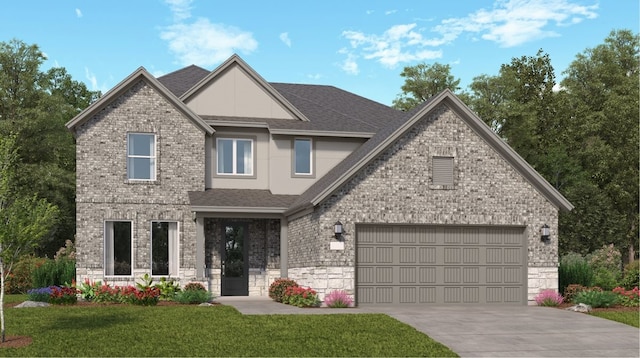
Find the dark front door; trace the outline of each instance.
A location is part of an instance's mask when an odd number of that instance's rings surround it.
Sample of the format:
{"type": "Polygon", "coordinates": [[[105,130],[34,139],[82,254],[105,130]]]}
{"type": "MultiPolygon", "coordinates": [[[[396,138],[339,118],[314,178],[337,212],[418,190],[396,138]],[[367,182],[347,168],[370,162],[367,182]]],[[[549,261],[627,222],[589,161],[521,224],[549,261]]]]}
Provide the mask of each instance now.
{"type": "Polygon", "coordinates": [[[248,231],[246,223],[227,223],[223,226],[222,255],[222,261],[221,294],[224,296],[248,296],[248,231]]]}

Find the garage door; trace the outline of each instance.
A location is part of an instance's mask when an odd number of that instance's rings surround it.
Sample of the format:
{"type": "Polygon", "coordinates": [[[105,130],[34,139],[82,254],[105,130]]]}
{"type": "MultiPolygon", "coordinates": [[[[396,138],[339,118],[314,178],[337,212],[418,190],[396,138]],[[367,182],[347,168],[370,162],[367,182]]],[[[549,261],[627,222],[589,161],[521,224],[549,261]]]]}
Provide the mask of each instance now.
{"type": "Polygon", "coordinates": [[[526,239],[524,228],[504,227],[396,226],[368,225],[357,225],[356,253],[356,300],[359,305],[379,304],[526,304],[526,253],[526,239]]]}

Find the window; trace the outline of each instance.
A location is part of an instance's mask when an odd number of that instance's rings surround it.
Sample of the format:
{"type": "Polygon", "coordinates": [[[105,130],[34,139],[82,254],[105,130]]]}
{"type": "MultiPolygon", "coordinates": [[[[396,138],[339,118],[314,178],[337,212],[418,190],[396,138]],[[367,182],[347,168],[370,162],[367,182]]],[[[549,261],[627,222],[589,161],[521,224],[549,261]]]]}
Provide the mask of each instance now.
{"type": "Polygon", "coordinates": [[[219,138],[217,141],[217,174],[222,175],[253,175],[253,140],[249,139],[235,139],[219,138]]]}
{"type": "Polygon", "coordinates": [[[312,143],[311,139],[294,139],[294,158],[293,162],[294,168],[294,175],[313,175],[312,168],[313,165],[312,160],[312,143]]]}
{"type": "Polygon", "coordinates": [[[454,167],[454,157],[440,157],[434,156],[432,159],[432,184],[435,185],[454,186],[454,177],[453,173],[454,167]]]}
{"type": "Polygon", "coordinates": [[[104,242],[105,264],[105,275],[110,276],[130,276],[132,273],[132,223],[129,221],[107,221],[105,224],[104,242]]]}
{"type": "Polygon", "coordinates": [[[127,178],[131,180],[156,180],[156,167],[155,163],[156,159],[155,140],[155,134],[133,133],[129,133],[127,137],[127,178]]]}
{"type": "Polygon", "coordinates": [[[159,222],[152,222],[151,239],[152,276],[159,276],[178,275],[178,231],[176,222],[159,222]]]}

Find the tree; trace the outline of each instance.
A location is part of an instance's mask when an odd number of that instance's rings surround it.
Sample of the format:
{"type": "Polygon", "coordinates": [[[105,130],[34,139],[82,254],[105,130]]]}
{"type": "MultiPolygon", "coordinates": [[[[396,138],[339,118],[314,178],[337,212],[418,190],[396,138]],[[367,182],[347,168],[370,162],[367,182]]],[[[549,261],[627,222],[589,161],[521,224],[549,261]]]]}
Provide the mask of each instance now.
{"type": "Polygon", "coordinates": [[[455,78],[450,73],[450,66],[437,63],[430,65],[423,63],[413,66],[409,66],[404,68],[401,74],[405,79],[405,83],[401,88],[403,93],[393,100],[392,107],[404,111],[408,111],[415,107],[426,100],[447,88],[454,92],[458,91],[460,80],[455,78]]]}
{"type": "Polygon", "coordinates": [[[0,267],[0,319],[1,341],[5,343],[5,326],[4,307],[5,281],[13,266],[21,257],[32,252],[39,243],[40,239],[46,235],[55,222],[57,212],[57,208],[43,199],[39,199],[35,196],[16,197],[16,191],[13,190],[17,157],[17,151],[15,145],[15,137],[0,137],[0,267]]]}
{"type": "MultiPolygon", "coordinates": [[[[618,226],[601,226],[589,231],[578,232],[576,227],[572,228],[576,238],[597,243],[594,249],[606,244],[613,243],[627,253],[627,260],[631,261],[635,258],[638,245],[639,195],[639,121],[640,115],[638,78],[639,74],[639,36],[628,30],[614,30],[601,44],[578,55],[565,72],[566,77],[561,84],[566,97],[561,113],[569,124],[573,154],[588,176],[590,184],[601,199],[590,204],[607,216],[607,224],[618,222],[618,226]]],[[[566,225],[579,225],[581,218],[571,216],[566,225]]]]}
{"type": "Polygon", "coordinates": [[[22,196],[30,196],[34,193],[40,198],[44,199],[60,208],[59,219],[52,230],[52,234],[45,239],[38,248],[39,255],[52,255],[68,239],[72,239],[75,231],[75,146],[73,136],[65,127],[65,123],[99,97],[99,92],[89,91],[84,84],[73,80],[64,68],[52,68],[45,72],[40,68],[46,58],[36,45],[28,45],[15,39],[5,43],[0,41],[0,136],[15,135],[18,158],[14,189],[22,196]]]}

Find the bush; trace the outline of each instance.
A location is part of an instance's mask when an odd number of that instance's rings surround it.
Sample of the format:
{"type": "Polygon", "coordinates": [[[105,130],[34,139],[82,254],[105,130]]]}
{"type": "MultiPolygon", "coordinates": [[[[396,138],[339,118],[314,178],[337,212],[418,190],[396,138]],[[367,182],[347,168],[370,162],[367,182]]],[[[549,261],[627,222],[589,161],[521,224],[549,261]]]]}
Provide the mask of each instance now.
{"type": "Polygon", "coordinates": [[[28,290],[27,295],[28,300],[32,301],[41,302],[47,302],[53,304],[64,304],[62,305],[75,304],[77,301],[77,291],[74,287],[64,286],[60,287],[58,286],[48,286],[50,287],[45,287],[28,290]]]}
{"type": "Polygon", "coordinates": [[[27,291],[34,287],[39,287],[32,284],[32,272],[39,266],[43,264],[47,260],[44,258],[40,258],[32,256],[26,256],[15,263],[11,271],[7,274],[5,284],[5,292],[9,294],[18,294],[27,293],[27,291]]]}
{"type": "Polygon", "coordinates": [[[564,296],[566,287],[572,284],[576,284],[588,287],[593,285],[593,272],[587,260],[577,253],[569,253],[561,258],[558,270],[559,274],[559,285],[560,291],[564,296]]]}
{"type": "Polygon", "coordinates": [[[634,287],[634,288],[630,290],[626,290],[622,287],[616,287],[611,291],[619,295],[619,301],[621,305],[628,307],[640,307],[640,291],[638,287],[634,287]]]}
{"type": "Polygon", "coordinates": [[[32,285],[35,287],[62,286],[66,284],[69,284],[75,280],[75,261],[73,260],[63,258],[56,260],[46,259],[46,261],[41,265],[35,268],[32,273],[32,285]]]}
{"type": "Polygon", "coordinates": [[[170,278],[161,277],[160,282],[153,286],[160,290],[160,300],[171,300],[175,299],[176,294],[181,291],[179,282],[176,282],[174,279],[170,278]]]}
{"type": "Polygon", "coordinates": [[[622,256],[619,250],[617,250],[613,244],[609,245],[605,245],[601,248],[588,255],[588,261],[594,273],[594,277],[593,284],[602,288],[605,290],[611,290],[617,286],[622,277],[622,256]]]}
{"type": "Polygon", "coordinates": [[[554,307],[560,305],[563,301],[563,296],[558,293],[554,290],[548,289],[542,291],[537,295],[535,296],[535,300],[538,305],[543,306],[547,306],[554,307]]]}
{"type": "Polygon", "coordinates": [[[576,303],[581,303],[589,305],[594,308],[598,308],[602,307],[607,308],[616,305],[618,302],[618,294],[610,291],[605,291],[591,290],[589,291],[584,291],[580,292],[575,296],[574,301],[576,303]]]}
{"type": "Polygon", "coordinates": [[[635,286],[636,287],[640,286],[640,260],[636,260],[624,266],[623,277],[619,285],[628,290],[632,290],[635,286]]]}
{"type": "Polygon", "coordinates": [[[282,300],[283,303],[288,304],[299,307],[311,307],[318,306],[320,302],[317,296],[317,292],[310,288],[306,288],[299,286],[291,286],[286,288],[285,293],[282,300]]]}
{"type": "Polygon", "coordinates": [[[41,288],[37,288],[31,289],[27,291],[27,298],[29,301],[42,302],[48,302],[52,291],[53,290],[49,287],[43,287],[41,288]]]}
{"type": "Polygon", "coordinates": [[[191,282],[187,284],[186,284],[184,288],[184,291],[206,291],[205,287],[200,283],[198,282],[191,282]]]}
{"type": "Polygon", "coordinates": [[[294,280],[285,278],[279,278],[273,282],[270,286],[269,291],[269,297],[273,299],[274,301],[279,302],[283,302],[285,291],[290,287],[298,287],[298,284],[294,280]]]}
{"type": "Polygon", "coordinates": [[[77,291],[74,287],[62,286],[64,287],[52,286],[51,289],[51,294],[49,298],[49,303],[56,304],[60,304],[64,305],[75,304],[77,303],[77,291]]]}
{"type": "Polygon", "coordinates": [[[349,307],[353,304],[353,300],[347,292],[343,290],[335,290],[327,294],[324,301],[327,307],[334,308],[345,308],[349,307]]]}
{"type": "Polygon", "coordinates": [[[578,284],[569,284],[565,289],[564,298],[566,302],[573,302],[574,299],[576,295],[580,292],[589,290],[590,289],[586,287],[578,284]]]}
{"type": "Polygon", "coordinates": [[[205,290],[195,289],[190,289],[188,290],[186,289],[177,293],[175,297],[175,301],[184,304],[199,304],[207,302],[211,302],[213,299],[213,295],[205,290]]]}

